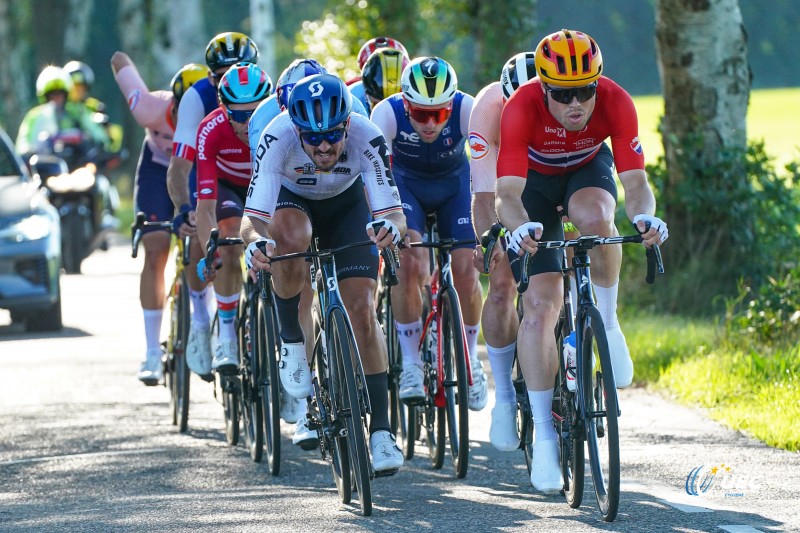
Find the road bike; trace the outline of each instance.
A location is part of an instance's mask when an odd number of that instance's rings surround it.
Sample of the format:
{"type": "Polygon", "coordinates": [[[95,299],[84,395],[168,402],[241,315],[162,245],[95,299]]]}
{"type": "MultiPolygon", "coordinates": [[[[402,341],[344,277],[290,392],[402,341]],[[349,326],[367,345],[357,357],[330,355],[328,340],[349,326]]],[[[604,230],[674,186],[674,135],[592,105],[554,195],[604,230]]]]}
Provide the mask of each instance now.
{"type": "MultiPolygon", "coordinates": [[[[169,313],[169,332],[167,338],[162,344],[162,354],[164,385],[170,390],[170,408],[173,425],[177,425],[181,433],[186,432],[188,428],[190,379],[190,372],[187,365],[185,351],[188,340],[190,324],[190,297],[188,284],[184,269],[189,263],[190,237],[174,238],[175,258],[175,273],[167,294],[166,307],[169,313]]],[[[137,258],[139,245],[145,227],[154,227],[171,230],[173,226],[172,221],[147,221],[145,213],[139,212],[132,227],[132,257],[137,258]]]]}
{"type": "MultiPolygon", "coordinates": [[[[559,440],[561,469],[564,482],[563,492],[570,507],[577,508],[582,503],[585,473],[584,451],[588,453],[590,471],[598,506],[604,521],[612,522],[618,513],[620,489],[620,465],[618,419],[621,414],[606,331],[593,294],[588,251],[597,246],[615,244],[642,243],[641,234],[611,237],[583,236],[573,240],[557,241],[538,241],[538,249],[562,249],[562,269],[564,288],[564,299],[561,312],[555,330],[558,364],[553,403],[553,420],[559,440]],[[562,356],[564,340],[575,331],[575,369],[568,368],[562,356]],[[577,311],[573,314],[570,292],[570,272],[574,273],[577,284],[577,311]],[[573,248],[572,268],[567,265],[566,251],[573,248]],[[574,391],[568,385],[568,372],[574,372],[574,391]]],[[[664,272],[659,247],[647,248],[647,283],[654,283],[656,273],[664,272]]],[[[518,290],[521,294],[526,290],[529,282],[527,266],[530,256],[526,252],[521,261],[518,290]]],[[[530,465],[530,449],[526,447],[526,459],[530,465]]],[[[520,417],[530,420],[530,411],[520,417]]]]}
{"type": "Polygon", "coordinates": [[[475,245],[475,240],[439,239],[435,214],[429,214],[426,220],[426,241],[410,243],[406,246],[429,248],[429,270],[432,274],[430,283],[423,298],[423,329],[420,344],[423,367],[423,380],[425,396],[421,401],[407,403],[410,407],[407,426],[406,456],[413,456],[414,437],[422,437],[422,430],[428,447],[431,464],[434,469],[442,469],[447,441],[457,478],[465,478],[468,469],[469,447],[468,396],[472,378],[459,300],[453,284],[450,253],[453,248],[467,244],[475,245]]]}
{"type": "Polygon", "coordinates": [[[342,503],[350,503],[354,487],[357,492],[363,515],[368,517],[372,512],[372,500],[371,479],[395,474],[397,469],[375,472],[372,467],[368,451],[368,416],[371,412],[366,380],[351,323],[340,294],[334,255],[350,248],[374,245],[372,241],[355,242],[332,249],[319,250],[315,238],[309,251],[271,257],[270,262],[311,258],[311,281],[317,297],[312,308],[315,326],[312,372],[313,392],[308,401],[309,428],[318,432],[321,456],[330,462],[335,483],[342,503]]]}

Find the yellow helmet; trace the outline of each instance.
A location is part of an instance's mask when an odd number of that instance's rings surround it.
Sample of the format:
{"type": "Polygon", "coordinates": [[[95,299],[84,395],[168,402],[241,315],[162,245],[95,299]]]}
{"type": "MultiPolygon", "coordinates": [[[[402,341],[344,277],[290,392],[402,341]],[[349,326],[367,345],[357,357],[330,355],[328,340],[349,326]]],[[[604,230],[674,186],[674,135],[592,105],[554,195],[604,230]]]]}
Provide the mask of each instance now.
{"type": "Polygon", "coordinates": [[[183,66],[174,76],[170,84],[174,96],[177,102],[179,102],[187,89],[197,82],[207,77],[209,70],[205,65],[194,63],[183,66]]]}
{"type": "Polygon", "coordinates": [[[536,72],[543,83],[569,87],[585,86],[595,81],[601,76],[603,68],[602,57],[600,50],[596,42],[588,34],[564,29],[547,36],[539,43],[535,51],[535,60],[536,72]]]}
{"type": "Polygon", "coordinates": [[[378,101],[401,91],[401,75],[408,62],[407,57],[398,50],[390,48],[379,48],[369,56],[362,70],[362,82],[365,93],[378,101]]]}

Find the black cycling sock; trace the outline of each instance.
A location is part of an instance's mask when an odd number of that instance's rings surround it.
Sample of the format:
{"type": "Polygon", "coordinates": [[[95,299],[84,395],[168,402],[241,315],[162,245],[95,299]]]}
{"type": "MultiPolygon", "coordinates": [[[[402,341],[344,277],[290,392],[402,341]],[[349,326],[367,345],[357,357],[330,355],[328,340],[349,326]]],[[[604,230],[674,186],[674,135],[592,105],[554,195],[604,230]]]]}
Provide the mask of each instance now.
{"type": "Polygon", "coordinates": [[[389,416],[388,383],[388,376],[386,371],[379,373],[365,376],[372,413],[370,417],[369,428],[370,435],[381,430],[391,431],[389,416]]]}
{"type": "Polygon", "coordinates": [[[279,319],[281,327],[280,335],[283,340],[288,343],[299,343],[303,342],[304,338],[302,329],[300,325],[298,312],[300,297],[300,292],[298,294],[287,299],[281,298],[275,294],[276,304],[279,319]]]}

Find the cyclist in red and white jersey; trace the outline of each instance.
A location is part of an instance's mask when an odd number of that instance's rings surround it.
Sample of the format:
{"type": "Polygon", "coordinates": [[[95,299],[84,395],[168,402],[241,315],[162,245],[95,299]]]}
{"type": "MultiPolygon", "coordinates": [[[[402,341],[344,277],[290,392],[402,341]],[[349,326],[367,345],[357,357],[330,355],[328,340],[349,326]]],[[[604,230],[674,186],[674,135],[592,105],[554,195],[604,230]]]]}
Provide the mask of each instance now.
{"type": "MultiPolygon", "coordinates": [[[[644,169],[644,155],[638,136],[637,114],[630,95],[608,78],[602,76],[603,60],[597,43],[584,33],[563,29],[544,38],[535,49],[535,64],[538,78],[520,87],[504,105],[501,121],[501,142],[497,168],[497,213],[506,228],[515,228],[507,239],[513,268],[518,268],[520,254],[532,253],[530,286],[523,297],[524,314],[517,340],[518,355],[528,390],[535,430],[531,483],[538,491],[556,491],[562,488],[557,439],[551,413],[554,379],[559,362],[553,332],[561,306],[563,286],[558,250],[537,250],[534,239],[563,240],[563,227],[558,207],[563,206],[571,221],[583,235],[617,236],[614,220],[617,197],[614,167],[625,190],[625,212],[643,234],[645,246],[662,243],[669,236],[665,222],[654,215],[656,203],[644,169]],[[610,137],[614,156],[604,141],[610,137]]],[[[634,368],[616,314],[618,281],[621,261],[621,246],[596,247],[591,253],[596,300],[606,329],[617,386],[630,385],[634,368]]]]}
{"type": "MultiPolygon", "coordinates": [[[[205,60],[210,72],[207,79],[198,82],[187,90],[180,107],[168,173],[168,188],[178,215],[175,220],[176,225],[180,225],[182,234],[195,236],[195,212],[196,194],[194,165],[196,152],[196,143],[199,124],[208,114],[218,107],[217,88],[220,79],[231,66],[241,61],[256,63],[258,58],[258,50],[255,44],[247,35],[237,32],[225,32],[217,35],[209,41],[205,51],[205,60]]],[[[192,317],[186,352],[188,365],[193,372],[206,376],[211,370],[210,311],[213,307],[213,289],[198,279],[194,268],[188,268],[187,274],[192,304],[192,317]]],[[[202,255],[200,243],[192,239],[192,264],[196,263],[202,255]]]]}
{"type": "MultiPolygon", "coordinates": [[[[516,395],[512,380],[512,369],[519,323],[515,306],[516,286],[501,242],[494,249],[489,267],[489,290],[481,313],[481,323],[495,385],[495,405],[491,412],[490,441],[500,451],[513,451],[519,447],[516,395]]],[[[470,116],[468,140],[471,152],[470,169],[472,184],[472,220],[476,235],[483,235],[498,221],[495,206],[497,156],[500,143],[500,118],[504,103],[518,87],[536,75],[532,52],[516,54],[503,67],[500,79],[483,88],[476,96],[470,116]]],[[[480,244],[475,251],[475,265],[482,273],[484,266],[483,252],[480,244]]]]}
{"type": "MultiPolygon", "coordinates": [[[[197,81],[206,77],[207,69],[204,65],[187,65],[178,71],[172,80],[173,91],[158,90],[150,91],[129,56],[118,50],[111,58],[111,67],[120,90],[127,100],[129,108],[137,123],[145,129],[145,137],[136,170],[134,192],[134,212],[144,212],[148,221],[169,220],[173,218],[173,206],[167,190],[166,177],[172,146],[178,107],[183,91],[197,81]]],[[[147,385],[156,385],[162,377],[160,334],[165,296],[164,270],[169,256],[170,233],[160,228],[144,227],[142,241],[145,253],[143,269],[140,276],[140,301],[144,318],[146,346],[146,357],[137,378],[147,385]]]]}
{"type": "MultiPolygon", "coordinates": [[[[221,106],[209,114],[200,124],[197,137],[197,173],[198,177],[197,236],[204,249],[213,228],[218,228],[220,238],[238,237],[240,225],[251,174],[251,155],[248,140],[248,121],[259,103],[272,93],[272,81],[262,69],[253,63],[238,63],[229,69],[222,78],[217,89],[221,106]]],[[[204,257],[196,268],[201,279],[213,280],[216,295],[219,325],[219,341],[210,368],[222,372],[234,371],[238,365],[238,345],[235,322],[242,284],[240,261],[243,250],[241,246],[226,246],[219,249],[221,267],[217,273],[216,265],[206,265],[204,257]]]]}

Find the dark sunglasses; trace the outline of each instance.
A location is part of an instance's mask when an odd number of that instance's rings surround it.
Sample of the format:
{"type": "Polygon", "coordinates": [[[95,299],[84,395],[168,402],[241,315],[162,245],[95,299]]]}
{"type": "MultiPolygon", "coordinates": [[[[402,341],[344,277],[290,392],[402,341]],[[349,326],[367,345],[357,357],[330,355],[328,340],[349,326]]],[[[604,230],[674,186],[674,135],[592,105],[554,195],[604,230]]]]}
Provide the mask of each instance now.
{"type": "Polygon", "coordinates": [[[232,121],[243,124],[246,123],[250,119],[254,112],[254,110],[234,110],[227,108],[226,109],[228,116],[232,121]]]}
{"type": "Polygon", "coordinates": [[[578,102],[584,103],[596,95],[597,83],[593,82],[592,84],[586,86],[566,89],[554,89],[548,86],[545,87],[548,91],[551,98],[555,101],[562,104],[568,104],[572,102],[573,98],[577,98],[578,102]]]}
{"type": "Polygon", "coordinates": [[[314,147],[319,146],[324,141],[331,145],[338,143],[344,138],[346,127],[342,127],[321,132],[304,131],[300,132],[300,136],[303,142],[314,147]]]}
{"type": "Polygon", "coordinates": [[[415,107],[409,101],[408,106],[408,116],[415,121],[423,124],[432,119],[436,125],[446,122],[450,118],[452,111],[452,104],[444,108],[436,109],[428,109],[415,107]]]}

